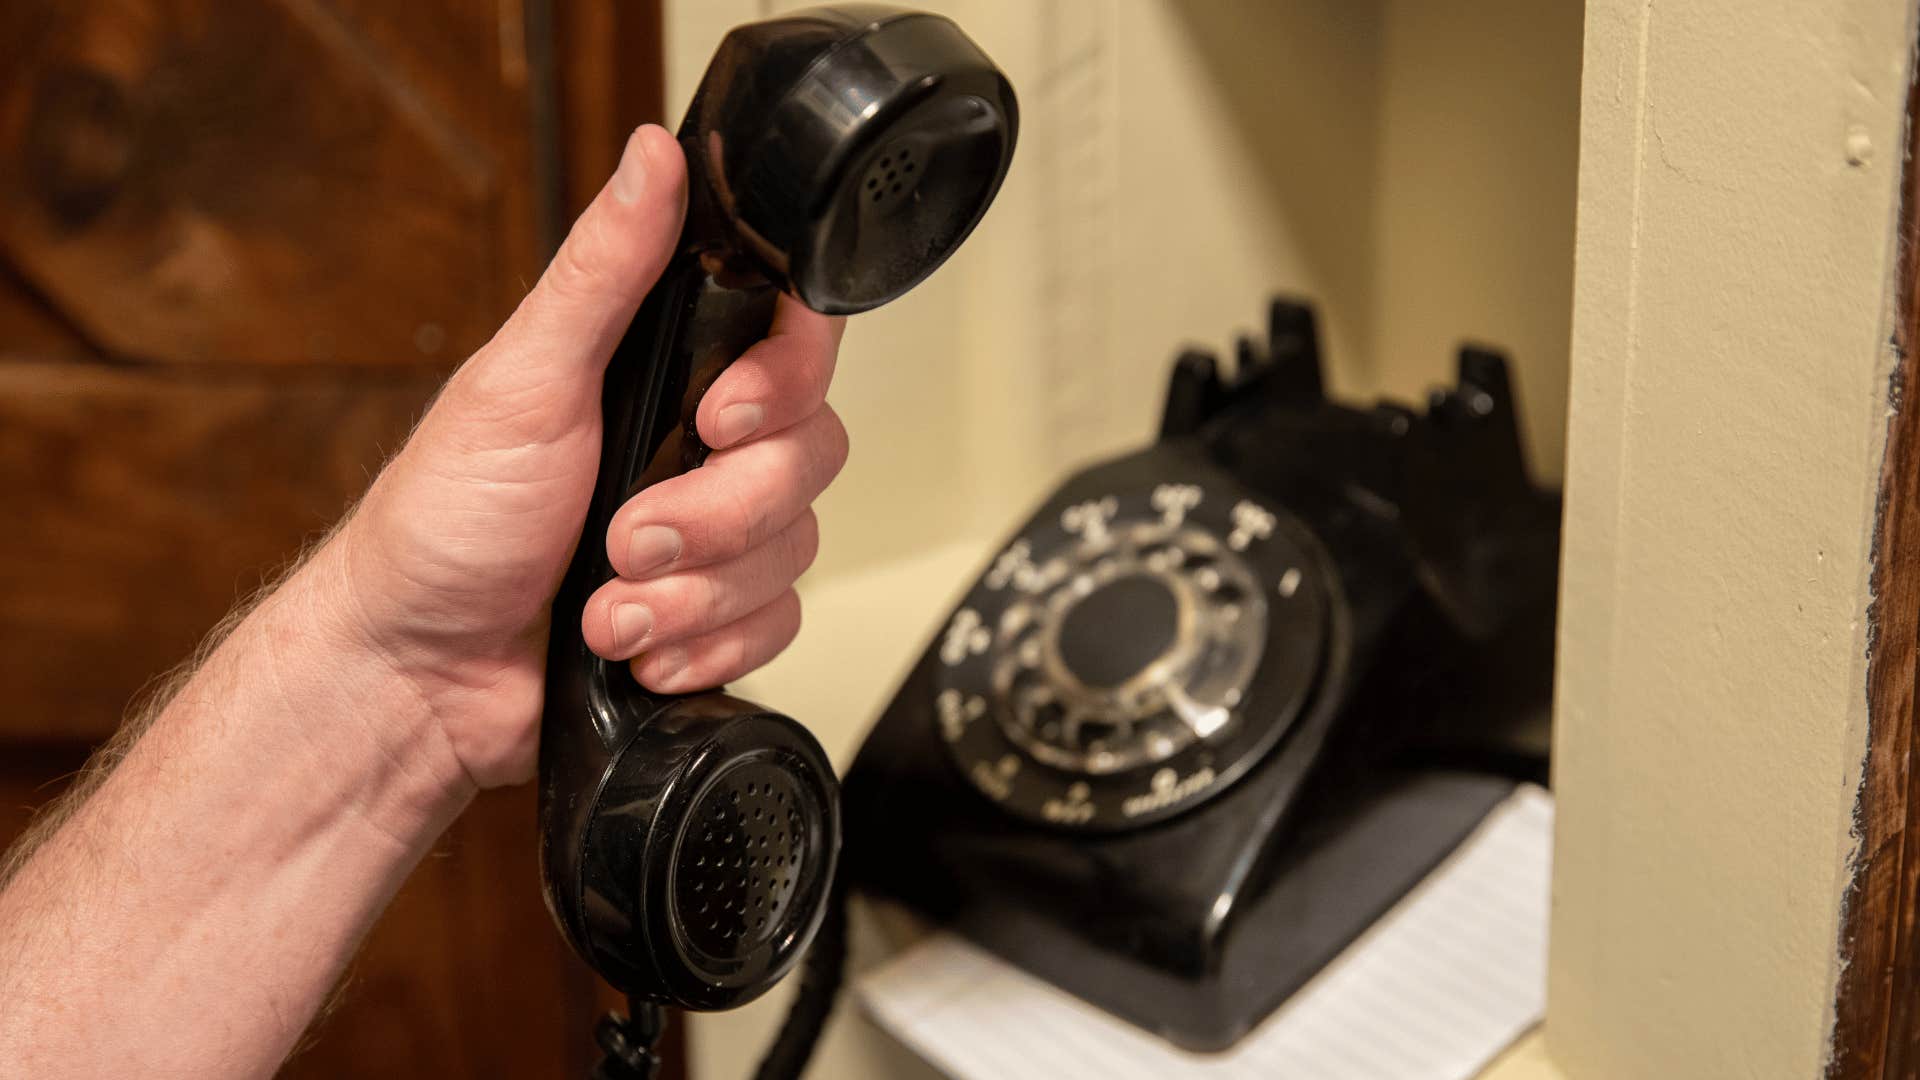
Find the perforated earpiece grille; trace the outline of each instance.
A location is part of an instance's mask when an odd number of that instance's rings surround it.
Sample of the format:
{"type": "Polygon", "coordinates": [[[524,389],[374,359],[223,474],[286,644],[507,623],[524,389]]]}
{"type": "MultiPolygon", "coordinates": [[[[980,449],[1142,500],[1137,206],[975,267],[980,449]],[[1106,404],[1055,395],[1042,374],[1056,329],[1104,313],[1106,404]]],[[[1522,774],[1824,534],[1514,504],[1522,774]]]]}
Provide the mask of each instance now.
{"type": "Polygon", "coordinates": [[[921,178],[921,162],[910,140],[902,140],[882,151],[869,167],[862,185],[861,198],[871,211],[884,212],[911,198],[921,178]]]}
{"type": "Polygon", "coordinates": [[[749,760],[733,767],[715,779],[691,813],[675,875],[675,899],[689,942],[710,956],[723,959],[734,957],[781,933],[794,916],[791,902],[816,834],[804,817],[801,792],[791,772],[764,760],[749,760]]]}

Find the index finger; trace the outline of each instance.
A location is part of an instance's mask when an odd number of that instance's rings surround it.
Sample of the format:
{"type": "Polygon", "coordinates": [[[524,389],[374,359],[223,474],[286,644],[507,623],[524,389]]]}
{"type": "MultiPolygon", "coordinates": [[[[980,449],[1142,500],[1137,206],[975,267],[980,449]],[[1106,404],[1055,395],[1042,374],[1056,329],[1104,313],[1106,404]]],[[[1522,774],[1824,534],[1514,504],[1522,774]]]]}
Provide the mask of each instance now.
{"type": "Polygon", "coordinates": [[[754,344],[722,374],[702,399],[696,413],[697,430],[705,444],[717,450],[788,428],[820,410],[834,372],[838,347],[846,319],[821,315],[785,293],[779,295],[771,328],[764,339],[754,344]]]}

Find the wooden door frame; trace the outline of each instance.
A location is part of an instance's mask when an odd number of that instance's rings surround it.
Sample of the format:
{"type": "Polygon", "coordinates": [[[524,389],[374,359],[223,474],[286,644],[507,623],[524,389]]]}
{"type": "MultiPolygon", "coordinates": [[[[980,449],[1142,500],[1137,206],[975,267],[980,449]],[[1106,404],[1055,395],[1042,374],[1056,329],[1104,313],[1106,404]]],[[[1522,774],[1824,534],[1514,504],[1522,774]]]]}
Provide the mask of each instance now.
{"type": "Polygon", "coordinates": [[[1842,971],[1838,991],[1830,1080],[1920,1076],[1920,936],[1916,932],[1916,903],[1920,903],[1920,770],[1912,766],[1920,719],[1915,693],[1916,665],[1920,663],[1920,360],[1920,168],[1915,165],[1920,149],[1920,69],[1910,70],[1896,265],[1895,372],[1889,384],[1888,437],[1881,472],[1871,571],[1873,601],[1869,609],[1868,745],[1854,818],[1860,846],[1841,916],[1842,971]]]}

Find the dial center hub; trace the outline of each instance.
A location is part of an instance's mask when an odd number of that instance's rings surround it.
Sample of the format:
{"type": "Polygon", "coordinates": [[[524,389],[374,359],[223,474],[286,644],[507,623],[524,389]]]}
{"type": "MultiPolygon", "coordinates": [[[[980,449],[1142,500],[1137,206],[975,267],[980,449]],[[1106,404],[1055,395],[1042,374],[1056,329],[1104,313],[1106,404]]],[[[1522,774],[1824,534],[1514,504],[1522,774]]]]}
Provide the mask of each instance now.
{"type": "Polygon", "coordinates": [[[1106,584],[1078,601],[1066,614],[1059,627],[1057,647],[1061,661],[1074,677],[1093,690],[1113,690],[1134,678],[1167,653],[1178,639],[1178,599],[1165,583],[1150,575],[1130,574],[1106,584]]]}

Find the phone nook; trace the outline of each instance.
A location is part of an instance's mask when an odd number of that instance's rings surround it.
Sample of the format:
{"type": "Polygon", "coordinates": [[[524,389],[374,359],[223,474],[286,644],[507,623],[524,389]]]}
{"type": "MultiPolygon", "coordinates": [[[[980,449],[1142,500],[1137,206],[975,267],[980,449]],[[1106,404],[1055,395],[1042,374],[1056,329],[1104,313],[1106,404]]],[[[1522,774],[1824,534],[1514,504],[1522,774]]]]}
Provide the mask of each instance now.
{"type": "Polygon", "coordinates": [[[677,253],[639,311],[610,363],[603,392],[604,451],[576,557],[554,605],[540,759],[540,816],[544,885],[553,916],[575,951],[635,1004],[636,1019],[603,1026],[604,1075],[647,1075],[660,1006],[724,1009],[753,1000],[789,971],[821,925],[841,840],[837,787],[827,758],[806,730],[778,712],[716,692],[672,698],[643,690],[623,663],[603,662],[589,651],[578,632],[584,602],[612,574],[602,541],[614,512],[635,492],[699,465],[707,453],[693,427],[699,397],[730,361],[767,332],[780,290],[825,314],[859,313],[897,298],[935,270],[965,239],[997,193],[1012,156],[1018,124],[1013,88],[990,60],[947,18],[880,5],[850,3],[739,26],[720,43],[678,133],[689,169],[689,210],[677,253]]]}

